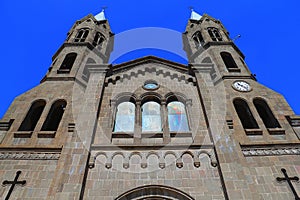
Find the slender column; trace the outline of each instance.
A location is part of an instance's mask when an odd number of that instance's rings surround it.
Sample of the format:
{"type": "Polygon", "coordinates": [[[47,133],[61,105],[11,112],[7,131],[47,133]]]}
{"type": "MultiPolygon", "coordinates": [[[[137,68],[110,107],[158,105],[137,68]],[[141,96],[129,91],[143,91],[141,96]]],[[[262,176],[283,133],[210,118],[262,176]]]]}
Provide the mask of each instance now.
{"type": "Polygon", "coordinates": [[[192,119],[193,119],[190,113],[190,110],[192,106],[192,100],[190,99],[189,98],[186,102],[186,107],[185,109],[188,123],[189,129],[192,130],[193,124],[192,119]]]}
{"type": "Polygon", "coordinates": [[[116,102],[117,101],[113,100],[111,102],[111,113],[110,111],[111,116],[108,118],[110,119],[109,126],[113,132],[115,121],[117,108],[116,107],[116,102]]]}
{"type": "Polygon", "coordinates": [[[141,101],[137,100],[139,101],[136,101],[135,118],[134,139],[134,143],[140,143],[141,141],[142,124],[141,105],[141,101]]]}
{"type": "Polygon", "coordinates": [[[168,114],[166,100],[162,100],[161,105],[161,109],[162,123],[163,135],[163,139],[164,143],[169,143],[171,140],[169,128],[168,118],[168,114]]]}

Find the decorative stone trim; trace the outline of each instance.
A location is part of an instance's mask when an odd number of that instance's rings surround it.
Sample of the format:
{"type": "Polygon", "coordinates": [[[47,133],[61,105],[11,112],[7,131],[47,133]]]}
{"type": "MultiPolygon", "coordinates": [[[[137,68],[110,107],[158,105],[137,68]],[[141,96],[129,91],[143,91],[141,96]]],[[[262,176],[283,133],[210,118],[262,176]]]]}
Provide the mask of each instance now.
{"type": "Polygon", "coordinates": [[[46,152],[48,153],[42,152],[0,152],[0,160],[58,160],[60,157],[60,153],[56,152],[46,152]]]}
{"type": "Polygon", "coordinates": [[[194,167],[199,168],[201,164],[200,159],[200,155],[205,155],[209,157],[211,166],[216,167],[218,163],[212,149],[204,149],[202,150],[179,150],[181,151],[174,150],[152,151],[94,151],[91,156],[89,160],[89,168],[94,168],[95,166],[97,157],[101,155],[105,157],[105,160],[102,160],[105,167],[108,169],[112,168],[113,166],[112,162],[115,156],[120,155],[123,157],[123,168],[127,170],[130,166],[130,161],[132,156],[136,155],[140,157],[140,166],[144,169],[148,167],[147,161],[150,155],[155,155],[158,159],[158,168],[165,169],[166,165],[165,159],[167,155],[174,155],[174,163],[177,168],[182,168],[185,164],[182,158],[185,155],[190,155],[193,161],[194,167]]]}
{"type": "Polygon", "coordinates": [[[165,77],[169,77],[172,79],[176,79],[179,81],[184,81],[186,84],[191,83],[195,85],[196,83],[196,81],[195,77],[192,76],[187,74],[182,75],[182,73],[179,73],[171,71],[167,69],[163,69],[155,67],[156,66],[150,66],[152,67],[147,67],[144,69],[138,70],[136,71],[124,72],[113,75],[109,77],[105,80],[105,84],[106,86],[111,83],[114,84],[118,81],[122,81],[121,82],[125,79],[131,80],[131,77],[137,77],[146,73],[146,72],[151,73],[156,73],[158,77],[160,75],[161,75],[165,77]]]}
{"type": "Polygon", "coordinates": [[[243,155],[247,157],[248,156],[272,156],[277,155],[275,156],[282,155],[300,155],[300,147],[274,147],[276,148],[269,147],[271,148],[250,148],[242,149],[243,155]]]}

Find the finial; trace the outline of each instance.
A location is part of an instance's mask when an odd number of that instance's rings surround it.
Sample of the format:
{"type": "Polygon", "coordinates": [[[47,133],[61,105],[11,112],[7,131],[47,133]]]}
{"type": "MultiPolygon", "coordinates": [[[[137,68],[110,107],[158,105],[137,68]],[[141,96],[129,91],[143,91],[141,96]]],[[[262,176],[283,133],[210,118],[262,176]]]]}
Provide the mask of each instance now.
{"type": "Polygon", "coordinates": [[[95,16],[95,18],[97,21],[101,21],[106,20],[104,12],[107,7],[105,5],[104,7],[103,5],[102,10],[99,14],[95,16]]]}
{"type": "Polygon", "coordinates": [[[199,20],[203,17],[201,15],[195,12],[193,7],[191,5],[189,8],[191,11],[191,15],[190,19],[197,20],[199,20]]]}
{"type": "Polygon", "coordinates": [[[103,12],[109,7],[106,6],[102,6],[102,12],[103,12]]]}

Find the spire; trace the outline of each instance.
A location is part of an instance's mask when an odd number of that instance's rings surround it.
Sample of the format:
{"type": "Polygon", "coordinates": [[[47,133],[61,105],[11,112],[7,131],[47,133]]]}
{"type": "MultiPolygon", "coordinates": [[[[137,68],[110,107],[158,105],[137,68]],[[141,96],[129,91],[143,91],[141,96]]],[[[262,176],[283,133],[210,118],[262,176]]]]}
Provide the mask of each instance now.
{"type": "Polygon", "coordinates": [[[106,20],[104,10],[103,8],[102,11],[98,14],[95,16],[95,18],[97,21],[101,21],[106,20]]]}
{"type": "Polygon", "coordinates": [[[194,11],[192,7],[191,10],[191,15],[190,19],[196,20],[200,20],[202,17],[202,16],[194,11]]]}

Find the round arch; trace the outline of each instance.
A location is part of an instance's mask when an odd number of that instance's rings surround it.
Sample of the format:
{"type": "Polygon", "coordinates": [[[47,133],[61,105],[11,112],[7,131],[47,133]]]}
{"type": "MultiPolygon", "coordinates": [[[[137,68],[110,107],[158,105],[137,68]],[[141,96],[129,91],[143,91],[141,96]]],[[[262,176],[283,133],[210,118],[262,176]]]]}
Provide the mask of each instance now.
{"type": "Polygon", "coordinates": [[[142,186],[128,191],[124,193],[115,199],[116,200],[143,200],[147,199],[152,200],[150,199],[161,200],[166,200],[164,199],[171,200],[194,200],[194,198],[193,198],[187,194],[177,189],[171,187],[159,185],[148,185],[146,186],[142,186]]]}

